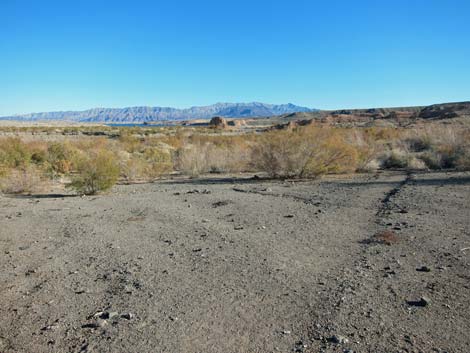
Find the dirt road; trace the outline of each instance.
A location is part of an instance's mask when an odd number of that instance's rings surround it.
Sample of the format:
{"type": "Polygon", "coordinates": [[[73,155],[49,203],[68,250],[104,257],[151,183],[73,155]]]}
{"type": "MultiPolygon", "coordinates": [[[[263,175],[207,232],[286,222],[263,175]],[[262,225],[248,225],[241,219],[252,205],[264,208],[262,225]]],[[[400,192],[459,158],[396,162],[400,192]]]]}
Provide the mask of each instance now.
{"type": "Polygon", "coordinates": [[[0,197],[0,352],[370,352],[470,352],[470,173],[388,174],[325,179],[307,182],[275,182],[223,179],[161,182],[143,185],[116,186],[110,194],[92,197],[67,197],[59,195],[37,195],[33,197],[0,197]],[[391,246],[375,241],[374,235],[385,230],[393,231],[391,246]]]}

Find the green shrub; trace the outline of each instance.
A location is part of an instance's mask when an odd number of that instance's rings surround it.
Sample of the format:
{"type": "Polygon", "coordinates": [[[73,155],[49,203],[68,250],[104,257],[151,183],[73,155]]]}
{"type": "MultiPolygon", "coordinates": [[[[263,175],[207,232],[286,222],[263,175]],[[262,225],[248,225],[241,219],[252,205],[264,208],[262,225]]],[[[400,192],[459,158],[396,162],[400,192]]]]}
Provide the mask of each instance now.
{"type": "Polygon", "coordinates": [[[119,165],[114,154],[104,150],[100,150],[96,152],[92,152],[90,156],[87,156],[78,162],[76,174],[72,176],[72,181],[68,186],[74,189],[78,192],[88,195],[95,194],[101,191],[105,191],[111,188],[116,182],[119,176],[119,165]]]}

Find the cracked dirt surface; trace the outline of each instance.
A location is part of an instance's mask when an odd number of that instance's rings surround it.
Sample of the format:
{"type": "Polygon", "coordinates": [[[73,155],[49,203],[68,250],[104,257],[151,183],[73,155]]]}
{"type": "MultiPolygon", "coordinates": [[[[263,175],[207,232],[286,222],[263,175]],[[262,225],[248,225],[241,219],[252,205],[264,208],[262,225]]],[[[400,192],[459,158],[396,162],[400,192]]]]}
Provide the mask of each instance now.
{"type": "Polygon", "coordinates": [[[320,181],[288,182],[219,179],[209,180],[163,181],[156,184],[116,186],[110,194],[92,197],[0,197],[0,352],[346,352],[470,352],[470,264],[470,173],[444,173],[422,174],[386,173],[380,175],[326,178],[320,181]],[[367,241],[382,230],[392,230],[399,241],[390,246],[367,241]],[[410,305],[424,296],[428,304],[423,307],[410,305]]]}

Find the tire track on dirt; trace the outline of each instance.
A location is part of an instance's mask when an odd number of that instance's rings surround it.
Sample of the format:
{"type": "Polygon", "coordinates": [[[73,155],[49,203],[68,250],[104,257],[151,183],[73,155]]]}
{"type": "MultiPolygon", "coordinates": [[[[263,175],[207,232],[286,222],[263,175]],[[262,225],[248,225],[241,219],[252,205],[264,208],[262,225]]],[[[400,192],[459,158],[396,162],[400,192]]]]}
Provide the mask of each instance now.
{"type": "Polygon", "coordinates": [[[401,192],[404,187],[408,184],[413,181],[415,177],[412,173],[407,173],[406,177],[395,187],[389,191],[381,201],[380,205],[376,213],[378,221],[388,215],[393,211],[391,210],[398,209],[400,213],[406,211],[396,203],[392,200],[396,195],[401,192]]]}
{"type": "MultiPolygon", "coordinates": [[[[305,350],[296,350],[300,352],[354,352],[357,344],[366,338],[364,333],[360,332],[361,322],[349,323],[344,323],[344,317],[348,317],[351,313],[363,309],[353,303],[359,297],[367,297],[369,293],[369,280],[367,271],[371,270],[371,260],[369,255],[370,245],[369,237],[359,243],[364,244],[358,254],[352,256],[353,262],[344,267],[342,273],[330,273],[322,283],[325,288],[322,293],[322,312],[316,312],[312,315],[315,319],[308,337],[313,345],[305,350]],[[352,330],[356,336],[356,342],[349,334],[352,330]]],[[[372,216],[370,227],[370,234],[374,234],[374,229],[381,225],[385,217],[395,210],[402,212],[402,208],[394,202],[394,198],[410,183],[415,179],[413,173],[407,173],[403,180],[399,181],[380,198],[375,212],[372,216]]],[[[365,351],[361,349],[356,351],[365,351]]]]}

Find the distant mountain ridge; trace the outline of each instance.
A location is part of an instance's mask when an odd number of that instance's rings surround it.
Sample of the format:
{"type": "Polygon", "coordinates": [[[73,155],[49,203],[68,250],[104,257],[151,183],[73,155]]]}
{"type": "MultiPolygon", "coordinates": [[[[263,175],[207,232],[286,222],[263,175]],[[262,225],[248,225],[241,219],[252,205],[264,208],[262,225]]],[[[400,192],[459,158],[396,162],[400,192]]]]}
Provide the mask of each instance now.
{"type": "Polygon", "coordinates": [[[96,108],[83,111],[67,111],[34,113],[4,117],[0,117],[0,119],[7,120],[21,120],[25,121],[46,120],[61,120],[81,122],[104,122],[115,123],[164,121],[177,120],[207,119],[217,116],[232,118],[255,117],[265,117],[300,112],[310,112],[318,110],[299,106],[290,103],[277,105],[254,102],[252,103],[219,103],[207,106],[198,106],[182,109],[167,107],[139,107],[117,108],[96,108]]]}

